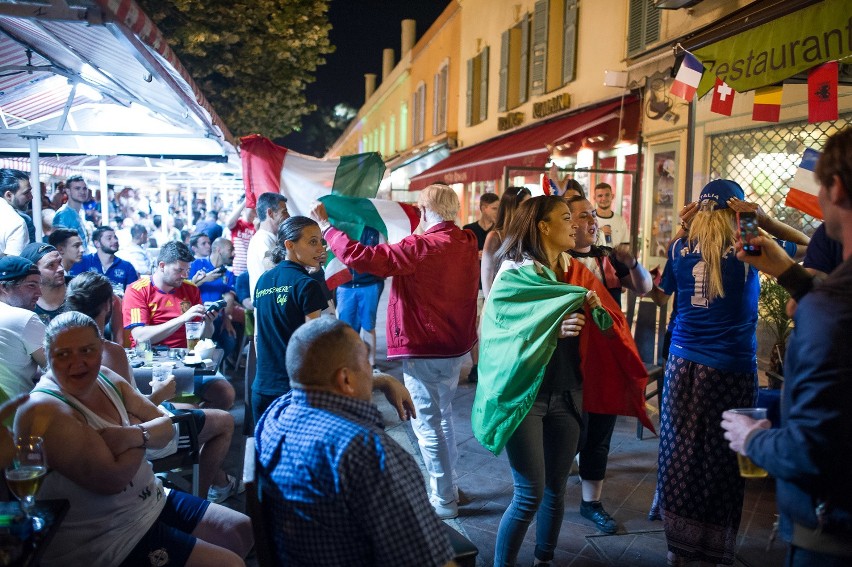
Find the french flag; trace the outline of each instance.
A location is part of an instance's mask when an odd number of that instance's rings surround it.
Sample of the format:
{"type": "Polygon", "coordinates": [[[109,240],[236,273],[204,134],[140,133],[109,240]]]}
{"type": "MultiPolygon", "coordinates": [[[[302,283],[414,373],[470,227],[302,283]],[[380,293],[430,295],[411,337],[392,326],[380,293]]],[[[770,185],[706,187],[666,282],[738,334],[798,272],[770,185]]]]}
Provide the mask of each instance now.
{"type": "Polygon", "coordinates": [[[670,89],[671,94],[679,97],[689,102],[693,100],[704,71],[704,67],[698,59],[689,52],[685,52],[683,59],[670,89]]]}
{"type": "Polygon", "coordinates": [[[799,210],[818,219],[823,219],[823,214],[817,198],[820,187],[814,173],[817,162],[822,153],[807,147],[804,153],[800,164],[790,185],[790,189],[786,197],[785,205],[799,210]]]}

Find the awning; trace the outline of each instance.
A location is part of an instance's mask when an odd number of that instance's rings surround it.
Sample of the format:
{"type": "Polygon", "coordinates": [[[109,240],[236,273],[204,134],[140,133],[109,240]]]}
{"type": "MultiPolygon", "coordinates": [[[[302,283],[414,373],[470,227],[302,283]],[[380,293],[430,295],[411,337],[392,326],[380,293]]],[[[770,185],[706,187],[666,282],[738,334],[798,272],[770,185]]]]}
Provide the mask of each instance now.
{"type": "Polygon", "coordinates": [[[600,149],[611,147],[621,139],[635,139],[638,128],[638,100],[632,96],[578,112],[546,123],[542,123],[453,152],[449,157],[410,180],[409,190],[420,190],[433,183],[469,183],[477,181],[494,180],[502,178],[504,166],[544,167],[553,150],[574,153],[581,147],[600,149]]]}
{"type": "Polygon", "coordinates": [[[131,155],[155,157],[225,157],[235,155],[234,140],[152,22],[131,0],[47,0],[37,4],[0,2],[0,153],[14,153],[30,150],[29,139],[38,139],[41,154],[131,155]]]}

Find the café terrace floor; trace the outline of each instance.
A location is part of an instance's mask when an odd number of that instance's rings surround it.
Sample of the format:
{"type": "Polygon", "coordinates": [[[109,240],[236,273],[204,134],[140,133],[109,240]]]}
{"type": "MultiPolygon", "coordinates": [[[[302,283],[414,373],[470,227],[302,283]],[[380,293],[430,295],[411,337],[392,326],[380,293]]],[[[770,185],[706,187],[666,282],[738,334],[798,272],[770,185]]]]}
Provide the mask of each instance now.
{"type": "MultiPolygon", "coordinates": [[[[570,476],[562,528],[556,553],[552,565],[562,567],[601,567],[666,566],[666,546],[661,522],[648,521],[647,515],[655,487],[658,438],[646,431],[643,440],[636,439],[636,418],[619,417],[613,437],[607,475],[602,496],[603,505],[619,523],[619,532],[613,535],[604,535],[579,514],[580,490],[578,475],[570,476]]],[[[476,386],[465,381],[471,364],[468,360],[463,367],[453,407],[459,455],[457,468],[459,488],[468,502],[460,507],[459,518],[447,521],[479,547],[478,566],[492,565],[497,528],[512,495],[511,473],[505,453],[496,458],[477,442],[471,431],[470,416],[476,386]]],[[[770,567],[783,565],[785,545],[777,540],[767,548],[776,512],[774,483],[771,478],[746,481],[746,491],[735,566],[770,567]]],[[[389,434],[411,453],[423,465],[410,423],[401,422],[383,396],[377,394],[373,399],[382,411],[389,434]]],[[[242,399],[243,379],[240,375],[233,380],[239,398],[232,411],[237,422],[235,436],[224,466],[229,474],[241,475],[245,439],[242,435],[243,413],[242,399]]],[[[379,309],[377,328],[378,333],[377,364],[383,371],[402,379],[401,362],[385,360],[385,318],[389,285],[386,285],[379,309]]],[[[518,558],[518,566],[532,565],[535,527],[533,522],[518,558]]],[[[226,501],[226,505],[244,512],[244,496],[239,495],[226,501]]],[[[655,406],[651,418],[658,424],[655,406]]],[[[248,565],[257,565],[251,556],[248,565]]]]}

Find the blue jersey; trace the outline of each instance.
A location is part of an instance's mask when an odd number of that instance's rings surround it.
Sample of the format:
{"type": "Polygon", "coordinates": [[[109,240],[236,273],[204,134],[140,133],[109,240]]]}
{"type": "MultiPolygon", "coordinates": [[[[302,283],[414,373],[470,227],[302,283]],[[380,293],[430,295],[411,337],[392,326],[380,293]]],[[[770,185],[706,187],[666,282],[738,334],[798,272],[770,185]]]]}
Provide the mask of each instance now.
{"type": "Polygon", "coordinates": [[[725,253],[721,261],[722,278],[725,296],[710,300],[707,296],[708,279],[705,264],[699,252],[682,239],[674,242],[669,251],[669,262],[673,265],[669,277],[664,277],[661,285],[666,294],[677,292],[676,303],[677,316],[673,324],[670,352],[676,356],[723,371],[734,372],[756,372],[756,340],[757,306],[760,285],[757,270],[738,260],[732,245],[725,253]]]}

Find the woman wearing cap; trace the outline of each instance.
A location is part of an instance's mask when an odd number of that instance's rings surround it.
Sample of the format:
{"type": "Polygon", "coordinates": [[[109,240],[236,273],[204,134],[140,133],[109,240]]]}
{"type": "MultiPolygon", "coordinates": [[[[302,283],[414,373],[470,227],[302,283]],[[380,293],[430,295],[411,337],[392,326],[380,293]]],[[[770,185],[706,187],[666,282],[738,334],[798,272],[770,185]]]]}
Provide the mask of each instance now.
{"type": "Polygon", "coordinates": [[[736,259],[734,247],[737,232],[735,206],[739,209],[750,206],[743,202],[744,192],[738,184],[729,180],[714,180],[705,186],[700,196],[698,210],[684,228],[686,234],[669,245],[668,260],[672,265],[660,285],[667,296],[677,291],[677,317],[673,326],[670,352],[665,369],[665,386],[663,391],[657,487],[650,517],[663,520],[668,546],[668,565],[679,565],[694,561],[704,564],[733,564],[744,491],[744,481],[739,475],[735,453],[728,449],[720,424],[722,412],[733,407],[752,407],[757,393],[756,343],[757,305],[760,285],[757,270],[736,259]]]}

